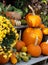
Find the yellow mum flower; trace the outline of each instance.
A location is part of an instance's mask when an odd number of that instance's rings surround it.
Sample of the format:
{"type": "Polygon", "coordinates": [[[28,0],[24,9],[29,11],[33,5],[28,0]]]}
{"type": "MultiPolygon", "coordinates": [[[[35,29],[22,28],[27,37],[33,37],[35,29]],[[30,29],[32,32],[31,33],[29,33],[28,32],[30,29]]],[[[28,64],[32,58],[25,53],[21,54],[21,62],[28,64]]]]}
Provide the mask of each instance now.
{"type": "Polygon", "coordinates": [[[3,33],[6,34],[7,32],[6,28],[4,31],[3,29],[3,33]]]}
{"type": "Polygon", "coordinates": [[[8,57],[10,58],[12,54],[13,53],[9,53],[9,56],[8,57]]]}
{"type": "Polygon", "coordinates": [[[7,27],[9,26],[5,24],[1,24],[5,27],[7,27]]]}
{"type": "Polygon", "coordinates": [[[0,16],[0,21],[4,20],[3,19],[3,16],[0,16]]]}
{"type": "Polygon", "coordinates": [[[0,49],[2,49],[2,46],[0,46],[0,49]]]}
{"type": "Polygon", "coordinates": [[[10,20],[9,21],[6,17],[0,16],[0,50],[1,50],[0,54],[4,54],[4,56],[5,58],[10,57],[12,53],[10,53],[14,50],[11,49],[15,46],[17,40],[18,40],[19,35],[18,35],[17,31],[11,23],[10,20]],[[3,44],[3,48],[2,46],[3,44]],[[4,49],[4,50],[3,51],[3,49],[4,49]],[[11,50],[12,51],[10,51],[10,50],[11,50]],[[8,52],[5,52],[6,51],[8,52]]]}
{"type": "Polygon", "coordinates": [[[15,30],[15,28],[12,28],[13,33],[15,30]]]}
{"type": "Polygon", "coordinates": [[[4,54],[4,51],[2,51],[1,53],[0,51],[0,55],[4,54]]]}
{"type": "Polygon", "coordinates": [[[0,37],[0,42],[3,41],[3,38],[0,37]]]}
{"type": "Polygon", "coordinates": [[[7,36],[5,34],[1,37],[5,38],[7,36]]]}
{"type": "Polygon", "coordinates": [[[3,56],[6,60],[7,56],[7,55],[3,55],[3,56]]]}

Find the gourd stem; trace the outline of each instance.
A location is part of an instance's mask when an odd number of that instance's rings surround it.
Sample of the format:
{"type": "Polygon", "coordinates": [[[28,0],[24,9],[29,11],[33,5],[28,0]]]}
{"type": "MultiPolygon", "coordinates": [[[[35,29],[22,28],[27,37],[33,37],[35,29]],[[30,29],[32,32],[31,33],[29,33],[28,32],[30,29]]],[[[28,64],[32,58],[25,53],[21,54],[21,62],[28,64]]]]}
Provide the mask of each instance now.
{"type": "Polygon", "coordinates": [[[33,7],[32,8],[29,4],[28,6],[31,11],[32,11],[33,15],[35,15],[35,13],[33,7]]]}
{"type": "Polygon", "coordinates": [[[35,47],[37,45],[38,41],[38,37],[37,35],[35,42],[35,47]]]}
{"type": "Polygon", "coordinates": [[[47,39],[46,44],[48,44],[48,40],[47,39]]]}

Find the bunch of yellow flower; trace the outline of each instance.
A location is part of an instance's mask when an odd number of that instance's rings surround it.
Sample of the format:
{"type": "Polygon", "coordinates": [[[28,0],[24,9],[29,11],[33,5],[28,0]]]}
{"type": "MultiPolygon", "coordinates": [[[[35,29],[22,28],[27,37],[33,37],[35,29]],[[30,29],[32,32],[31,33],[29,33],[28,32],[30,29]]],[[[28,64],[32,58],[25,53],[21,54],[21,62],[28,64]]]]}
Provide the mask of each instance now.
{"type": "Polygon", "coordinates": [[[9,20],[5,17],[4,16],[0,16],[0,54],[6,54],[4,53],[8,54],[12,51],[11,50],[14,46],[15,45],[18,38],[18,34],[17,31],[12,25],[10,21],[11,20],[9,20]]]}

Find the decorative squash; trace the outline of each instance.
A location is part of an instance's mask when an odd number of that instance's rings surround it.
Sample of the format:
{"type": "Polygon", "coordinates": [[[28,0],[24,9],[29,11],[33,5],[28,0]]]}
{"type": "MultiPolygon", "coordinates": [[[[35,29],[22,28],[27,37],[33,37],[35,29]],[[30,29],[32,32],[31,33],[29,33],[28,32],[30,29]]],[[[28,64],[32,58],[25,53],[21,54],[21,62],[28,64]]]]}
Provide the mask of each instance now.
{"type": "Polygon", "coordinates": [[[10,19],[13,26],[17,25],[16,24],[15,20],[14,19],[10,19]]]}
{"type": "Polygon", "coordinates": [[[42,40],[43,35],[41,30],[39,28],[35,29],[31,28],[26,28],[23,33],[22,38],[22,39],[25,43],[27,47],[29,44],[34,44],[36,39],[36,36],[38,36],[38,44],[40,44],[42,40]]]}
{"type": "Polygon", "coordinates": [[[43,28],[42,32],[43,32],[44,35],[48,35],[48,28],[43,28]]]}
{"type": "Polygon", "coordinates": [[[42,29],[46,28],[45,27],[45,25],[41,23],[39,27],[42,29]]]}
{"type": "Polygon", "coordinates": [[[7,58],[5,54],[5,58],[4,55],[0,55],[0,63],[3,64],[7,63],[9,60],[8,56],[7,58]]]}
{"type": "Polygon", "coordinates": [[[22,49],[23,46],[24,48],[25,44],[23,41],[19,40],[19,42],[18,40],[15,46],[18,52],[19,51],[22,49]]]}
{"type": "Polygon", "coordinates": [[[25,46],[23,47],[22,47],[21,51],[23,52],[27,52],[27,47],[25,46]]]}
{"type": "Polygon", "coordinates": [[[17,63],[17,59],[15,54],[14,52],[10,58],[10,60],[12,64],[16,64],[17,63]]]}
{"type": "Polygon", "coordinates": [[[37,57],[41,55],[41,49],[39,45],[37,45],[38,40],[37,42],[38,39],[36,39],[35,44],[32,44],[28,45],[27,49],[28,53],[32,56],[37,57]]]}
{"type": "Polygon", "coordinates": [[[34,12],[33,8],[29,5],[29,8],[32,10],[33,14],[31,13],[27,14],[25,18],[27,23],[29,27],[38,27],[41,23],[41,19],[39,15],[35,15],[34,12]]]}
{"type": "Polygon", "coordinates": [[[42,54],[44,55],[48,55],[48,41],[46,42],[42,42],[40,46],[41,48],[42,54]]]}

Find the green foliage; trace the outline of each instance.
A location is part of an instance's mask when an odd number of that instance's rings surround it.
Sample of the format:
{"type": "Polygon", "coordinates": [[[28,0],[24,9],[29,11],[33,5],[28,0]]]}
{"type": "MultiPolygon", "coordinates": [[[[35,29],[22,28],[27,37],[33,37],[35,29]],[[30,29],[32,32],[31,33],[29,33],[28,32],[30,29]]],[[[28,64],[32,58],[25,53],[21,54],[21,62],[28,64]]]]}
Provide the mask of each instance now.
{"type": "Polygon", "coordinates": [[[28,0],[16,0],[15,3],[15,7],[21,9],[23,12],[23,16],[27,15],[25,14],[28,13],[28,4],[30,0],[26,1],[28,0]]]}
{"type": "Polygon", "coordinates": [[[4,12],[4,6],[0,1],[0,12],[1,14],[3,10],[4,12]]]}
{"type": "Polygon", "coordinates": [[[22,25],[26,25],[27,24],[26,21],[27,20],[21,19],[21,23],[22,25]]]}
{"type": "Polygon", "coordinates": [[[48,25],[48,0],[31,0],[31,4],[30,4],[33,8],[36,14],[40,15],[42,19],[42,21],[47,27],[48,25]]]}
{"type": "Polygon", "coordinates": [[[20,14],[22,17],[23,13],[21,9],[19,9],[14,6],[9,5],[7,6],[6,7],[6,11],[14,11],[20,13],[20,14]]]}
{"type": "Polygon", "coordinates": [[[47,20],[48,16],[48,0],[27,0],[29,1],[25,0],[15,0],[14,6],[12,6],[10,5],[11,6],[7,5],[9,6],[4,7],[3,4],[0,4],[0,13],[2,11],[6,12],[7,11],[14,11],[19,12],[22,16],[23,17],[30,11],[28,7],[29,4],[32,6],[35,12],[35,13],[40,15],[44,24],[47,26],[48,26],[48,18],[47,20]]]}
{"type": "Polygon", "coordinates": [[[42,21],[48,28],[48,14],[46,15],[43,13],[41,15],[42,21]]]}
{"type": "Polygon", "coordinates": [[[10,34],[6,34],[6,36],[3,40],[2,44],[1,45],[2,47],[6,46],[7,50],[4,49],[5,53],[6,52],[10,49],[10,45],[14,42],[15,38],[15,35],[11,30],[10,34]]]}
{"type": "Polygon", "coordinates": [[[22,8],[27,4],[27,0],[16,0],[15,2],[15,6],[18,8],[22,8]]]}

